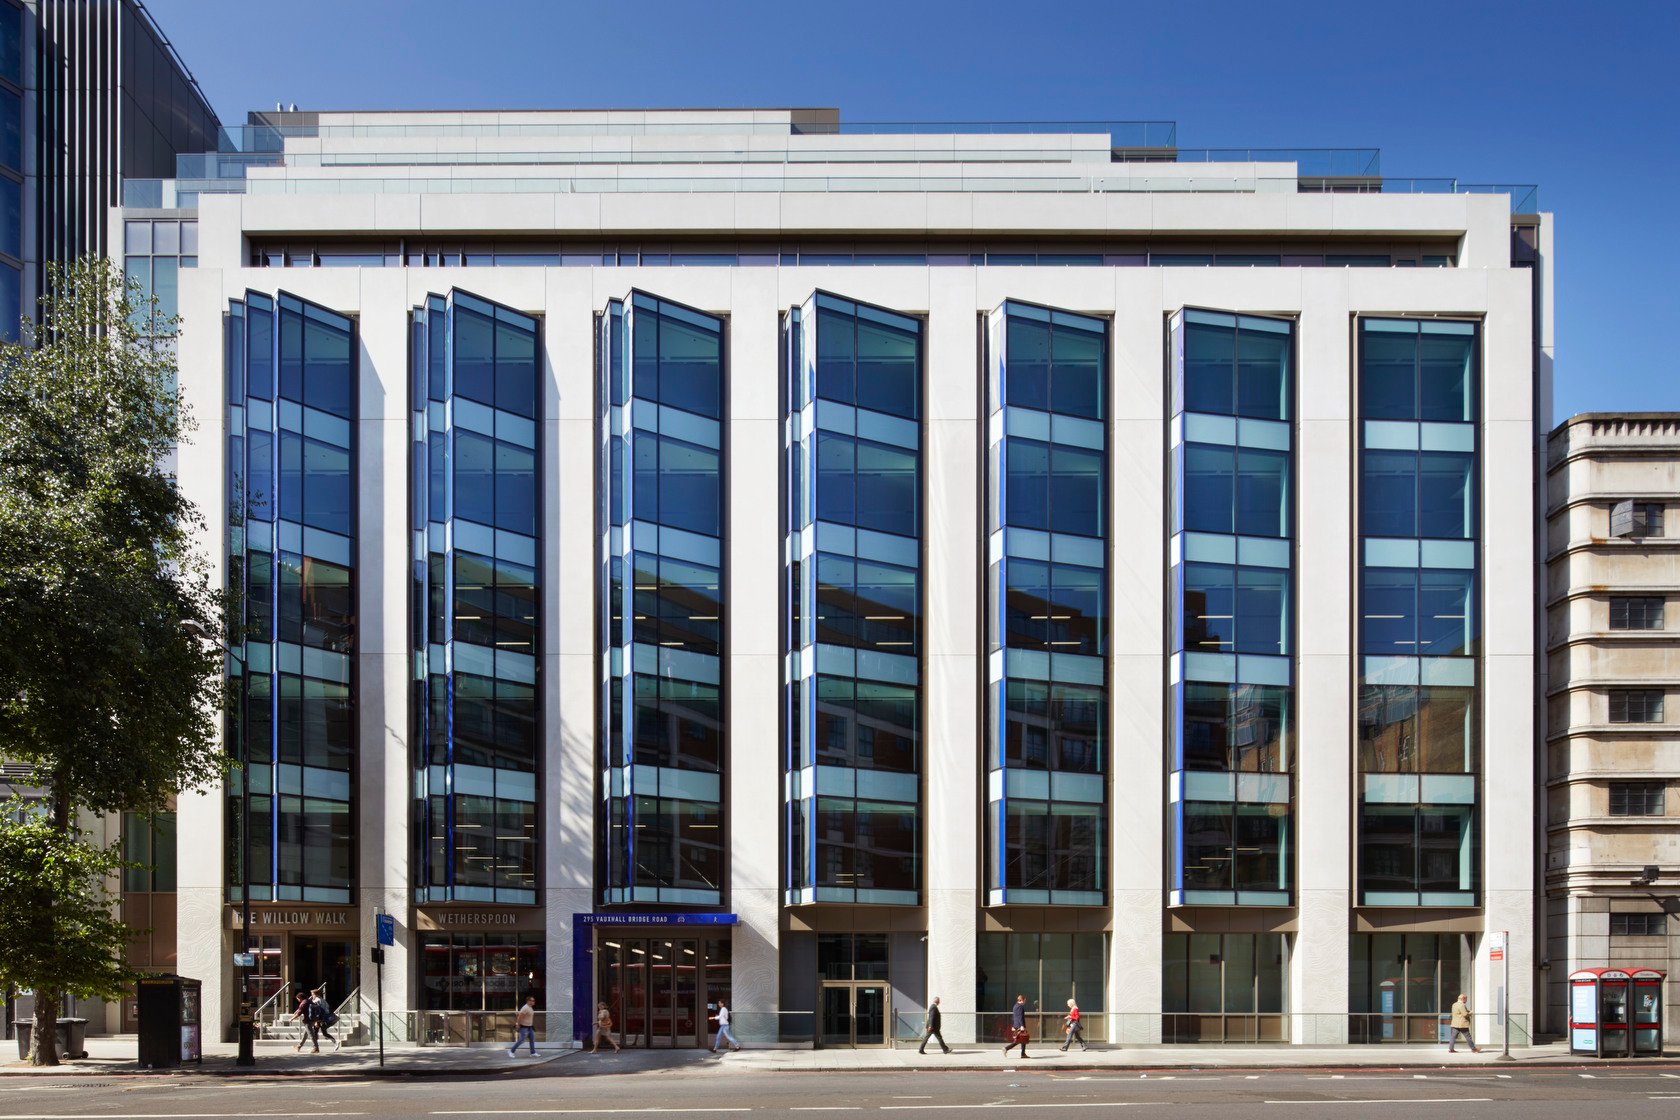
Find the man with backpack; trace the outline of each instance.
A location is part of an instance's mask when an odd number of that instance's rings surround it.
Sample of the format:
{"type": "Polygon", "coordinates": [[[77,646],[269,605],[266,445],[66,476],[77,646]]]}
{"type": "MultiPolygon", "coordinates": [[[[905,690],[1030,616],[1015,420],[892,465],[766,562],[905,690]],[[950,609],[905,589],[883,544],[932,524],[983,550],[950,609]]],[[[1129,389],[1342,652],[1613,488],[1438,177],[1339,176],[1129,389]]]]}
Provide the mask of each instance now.
{"type": "Polygon", "coordinates": [[[312,1052],[319,1054],[319,1038],[324,1037],[333,1042],[333,1053],[337,1053],[341,1047],[341,1040],[331,1034],[330,1029],[337,1021],[337,1016],[325,999],[323,986],[312,991],[308,1001],[302,1009],[304,1020],[313,1048],[312,1052]]]}

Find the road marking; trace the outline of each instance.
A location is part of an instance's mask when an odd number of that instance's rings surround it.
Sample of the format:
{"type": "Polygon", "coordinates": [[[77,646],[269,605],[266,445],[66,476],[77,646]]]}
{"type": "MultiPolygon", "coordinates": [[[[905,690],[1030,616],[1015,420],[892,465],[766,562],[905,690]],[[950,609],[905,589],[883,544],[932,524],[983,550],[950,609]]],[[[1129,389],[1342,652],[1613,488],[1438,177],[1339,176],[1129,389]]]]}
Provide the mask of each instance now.
{"type": "Polygon", "coordinates": [[[1098,1107],[1105,1108],[1122,1107],[1144,1103],[1138,1101],[1116,1102],[1055,1102],[1052,1106],[1040,1101],[1033,1102],[978,1104],[945,1104],[910,1106],[878,1106],[881,1111],[908,1110],[917,1108],[946,1110],[951,1109],[998,1109],[1011,1108],[1056,1109],[1086,1107],[1098,1107]]]}
{"type": "Polygon", "coordinates": [[[906,1100],[929,1100],[933,1099],[933,1095],[894,1095],[889,1099],[906,1100]]]}
{"type": "Polygon", "coordinates": [[[1396,1098],[1392,1099],[1346,1099],[1324,1100],[1267,1100],[1263,1103],[1270,1105],[1291,1105],[1324,1104],[1342,1105],[1355,1104],[1388,1104],[1392,1103],[1417,1104],[1442,1103],[1489,1103],[1493,1098],[1396,1098]]]}
{"type": "Polygon", "coordinates": [[[1586,1079],[1596,1079],[1597,1075],[1595,1075],[1588,1073],[1582,1073],[1577,1076],[1586,1079]]]}
{"type": "Polygon", "coordinates": [[[790,1111],[850,1111],[861,1110],[861,1106],[791,1106],[790,1111]]]}
{"type": "MultiPolygon", "coordinates": [[[[593,1115],[616,1114],[685,1113],[735,1113],[752,1111],[751,1107],[681,1108],[619,1108],[517,1109],[490,1110],[484,1109],[462,1110],[435,1110],[429,1113],[435,1116],[522,1115],[593,1115]]],[[[251,1114],[237,1114],[245,1117],[251,1114]]]]}
{"type": "Polygon", "coordinates": [[[1259,1075],[1246,1075],[1244,1079],[1250,1080],[1254,1080],[1259,1079],[1259,1075]]]}
{"type": "Polygon", "coordinates": [[[364,1116],[366,1112],[266,1112],[260,1113],[241,1112],[237,1113],[130,1113],[96,1114],[77,1113],[73,1114],[0,1114],[0,1120],[245,1120],[252,1117],[275,1118],[337,1117],[364,1116]]]}
{"type": "Polygon", "coordinates": [[[1501,1079],[1512,1079],[1512,1075],[1504,1074],[1495,1074],[1496,1078],[1501,1079]]]}

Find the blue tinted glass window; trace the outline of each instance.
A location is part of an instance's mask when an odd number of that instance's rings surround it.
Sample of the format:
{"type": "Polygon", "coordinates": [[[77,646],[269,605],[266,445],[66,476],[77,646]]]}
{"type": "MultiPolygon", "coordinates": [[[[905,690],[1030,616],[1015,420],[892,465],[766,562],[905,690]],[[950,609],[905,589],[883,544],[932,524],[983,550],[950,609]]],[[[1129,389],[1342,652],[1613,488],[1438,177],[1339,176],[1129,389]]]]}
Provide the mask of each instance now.
{"type": "Polygon", "coordinates": [[[916,536],[918,527],[917,458],[915,452],[859,440],[856,445],[857,467],[857,523],[860,527],[903,536],[916,536]]]}
{"type": "Polygon", "coordinates": [[[1183,452],[1183,528],[1188,531],[1230,534],[1234,528],[1234,494],[1236,486],[1236,454],[1233,448],[1196,444],[1185,444],[1183,452]]]}
{"type": "Polygon", "coordinates": [[[305,440],[303,460],[303,520],[305,524],[343,535],[352,534],[352,492],[349,451],[313,440],[305,440]]]}
{"type": "Polygon", "coordinates": [[[454,435],[453,459],[454,475],[454,516],[488,526],[494,526],[496,521],[495,476],[495,441],[477,434],[457,429],[454,435]]]}
{"type": "Polygon", "coordinates": [[[1290,456],[1287,452],[1242,448],[1237,453],[1236,517],[1237,531],[1241,535],[1272,537],[1288,537],[1290,527],[1288,507],[1290,456]]]}
{"type": "Polygon", "coordinates": [[[918,336],[916,332],[895,327],[860,316],[857,321],[857,406],[878,412],[914,420],[919,414],[919,373],[918,336]]]}
{"type": "Polygon", "coordinates": [[[722,340],[720,332],[666,314],[661,316],[659,336],[659,399],[661,403],[713,418],[720,416],[721,395],[722,340]]]}
{"type": "Polygon", "coordinates": [[[247,312],[247,371],[248,395],[256,399],[272,400],[274,395],[274,317],[271,311],[260,309],[252,302],[247,312]]]}
{"type": "Polygon", "coordinates": [[[1475,652],[1471,645],[1474,637],[1474,574],[1469,571],[1447,570],[1425,570],[1419,573],[1419,619],[1418,652],[1425,655],[1438,656],[1466,655],[1475,652]]]}
{"type": "Polygon", "coordinates": [[[426,462],[428,493],[428,514],[430,521],[447,521],[451,516],[448,505],[448,436],[441,432],[430,432],[427,436],[427,449],[426,462]]]}
{"type": "Polygon", "coordinates": [[[494,382],[495,344],[494,326],[491,318],[457,304],[453,312],[454,347],[453,354],[454,390],[456,394],[489,406],[495,406],[495,386],[494,382]]]}
{"type": "Polygon", "coordinates": [[[1014,316],[1009,316],[1006,326],[1005,401],[1010,406],[1046,410],[1050,407],[1050,328],[1048,323],[1014,316]]]}
{"type": "Polygon", "coordinates": [[[1007,518],[1009,526],[1045,530],[1050,529],[1050,445],[1040,442],[1013,438],[1007,440],[1006,456],[1007,474],[1005,481],[1007,518]]]}
{"type": "Polygon", "coordinates": [[[1363,453],[1360,487],[1360,534],[1373,537],[1417,537],[1417,452],[1401,450],[1367,450],[1363,453]]]}
{"type": "Polygon", "coordinates": [[[1238,373],[1237,382],[1237,411],[1240,416],[1282,420],[1289,419],[1288,397],[1291,356],[1291,335],[1286,331],[1271,331],[1245,328],[1239,330],[1237,350],[1238,373]]]}
{"type": "Polygon", "coordinates": [[[1275,655],[1286,655],[1289,651],[1286,628],[1289,615],[1289,573],[1280,570],[1239,567],[1236,571],[1236,627],[1238,652],[1275,655]]]}
{"type": "Polygon", "coordinates": [[[1227,415],[1235,413],[1235,328],[1192,321],[1184,323],[1183,406],[1185,411],[1227,415]]]}
{"type": "Polygon", "coordinates": [[[1051,450],[1051,462],[1054,475],[1051,497],[1051,529],[1056,532],[1078,534],[1091,537],[1103,536],[1103,456],[1101,452],[1073,447],[1055,446],[1051,450]]]}
{"type": "Polygon", "coordinates": [[[832,433],[818,432],[816,444],[817,454],[816,515],[819,520],[840,524],[853,524],[856,513],[856,455],[853,440],[832,433]]]}
{"type": "Polygon", "coordinates": [[[536,533],[536,484],[534,454],[531,450],[501,441],[495,441],[495,526],[500,529],[534,537],[536,533]]]}
{"type": "Polygon", "coordinates": [[[272,519],[275,515],[273,502],[275,495],[274,483],[272,433],[254,428],[248,431],[247,445],[248,465],[246,476],[247,507],[251,518],[264,520],[272,519]]]}
{"type": "Polygon", "coordinates": [[[304,323],[303,403],[345,418],[352,418],[353,382],[352,335],[348,325],[340,326],[320,321],[310,315],[304,323]]]}
{"type": "Polygon", "coordinates": [[[1233,570],[1226,566],[1190,563],[1183,565],[1183,589],[1182,648],[1190,652],[1229,652],[1235,649],[1236,625],[1236,593],[1233,570]]]}
{"type": "Polygon", "coordinates": [[[854,404],[856,399],[856,363],[854,319],[819,305],[817,312],[816,392],[818,397],[846,404],[854,404]]]}
{"type": "Polygon", "coordinates": [[[1418,489],[1418,535],[1425,538],[1443,538],[1466,539],[1475,536],[1474,485],[1474,455],[1422,451],[1419,458],[1418,489]]]}
{"type": "Polygon", "coordinates": [[[1418,622],[1417,571],[1410,569],[1387,569],[1366,567],[1362,574],[1361,607],[1363,613],[1362,648],[1365,654],[1375,656],[1414,656],[1418,654],[1418,622]]]}
{"type": "Polygon", "coordinates": [[[495,386],[495,403],[498,408],[526,417],[535,417],[537,413],[538,362],[535,333],[520,326],[499,321],[496,326],[495,386]]]}
{"type": "MultiPolygon", "coordinates": [[[[20,183],[4,176],[0,176],[0,251],[20,259],[22,255],[22,188],[20,183]]],[[[4,6],[0,4],[0,24],[5,22],[4,6]]]]}
{"type": "Polygon", "coordinates": [[[179,262],[173,257],[158,257],[153,260],[153,293],[157,301],[154,310],[154,329],[162,329],[166,321],[178,315],[178,284],[179,262]]]}
{"type": "Polygon", "coordinates": [[[638,476],[641,469],[641,444],[657,441],[657,459],[658,521],[662,524],[714,537],[721,536],[720,476],[720,456],[717,450],[663,437],[638,434],[638,476]]]}
{"type": "Polygon", "coordinates": [[[1051,409],[1056,412],[1095,419],[1103,415],[1103,400],[1104,337],[1101,333],[1065,326],[1056,326],[1052,333],[1051,409]]]}
{"type": "Polygon", "coordinates": [[[1005,560],[1003,566],[1005,614],[1005,643],[1012,649],[1044,649],[1048,643],[1051,592],[1049,563],[1012,556],[1005,560]]]}
{"type": "Polygon", "coordinates": [[[1178,765],[1187,770],[1282,772],[1289,769],[1290,693],[1288,687],[1196,682],[1191,681],[1180,687],[1182,728],[1178,765]]]}
{"type": "Polygon", "coordinates": [[[1374,330],[1367,324],[1361,335],[1360,376],[1360,413],[1363,418],[1408,420],[1417,419],[1417,337],[1415,328],[1401,332],[1374,330]]]}
{"type": "Polygon", "coordinates": [[[1472,421],[1476,419],[1474,392],[1475,334],[1443,334],[1430,331],[1427,323],[1419,341],[1420,419],[1435,421],[1472,421]]]}
{"type": "Polygon", "coordinates": [[[303,369],[304,363],[303,318],[300,312],[287,306],[287,300],[283,298],[277,315],[278,343],[278,387],[280,399],[303,402],[303,369]]]}
{"type": "Polygon", "coordinates": [[[23,148],[22,101],[19,95],[7,89],[0,88],[0,164],[19,172],[23,171],[23,148]]]}
{"type": "Polygon", "coordinates": [[[20,337],[21,305],[21,270],[0,261],[0,340],[15,341],[20,337]]]}
{"type": "Polygon", "coordinates": [[[23,29],[23,12],[9,4],[0,4],[0,76],[20,86],[22,81],[23,29]]]}

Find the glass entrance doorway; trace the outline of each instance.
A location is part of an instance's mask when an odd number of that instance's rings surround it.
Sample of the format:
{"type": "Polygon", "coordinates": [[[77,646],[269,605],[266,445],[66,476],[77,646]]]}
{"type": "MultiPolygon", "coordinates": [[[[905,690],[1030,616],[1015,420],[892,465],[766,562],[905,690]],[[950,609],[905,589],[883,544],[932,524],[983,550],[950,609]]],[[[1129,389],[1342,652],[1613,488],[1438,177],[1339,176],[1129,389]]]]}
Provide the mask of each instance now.
{"type": "MultiPolygon", "coordinates": [[[[621,936],[616,930],[599,930],[596,948],[598,1001],[606,1003],[614,1023],[614,1032],[622,1046],[644,1048],[689,1048],[710,1046],[718,1002],[730,1002],[730,941],[727,937],[621,936]]],[[[737,1019],[733,1028],[739,1038],[742,1025],[737,1019]]]]}
{"type": "Polygon", "coordinates": [[[329,1005],[335,1008],[355,990],[357,957],[355,941],[342,938],[292,934],[290,938],[290,960],[289,977],[293,1003],[298,993],[325,986],[324,996],[329,1005]]]}
{"type": "Polygon", "coordinates": [[[822,1047],[877,1047],[886,1045],[886,985],[881,983],[855,982],[823,982],[821,990],[821,1018],[819,1040],[822,1047]]]}

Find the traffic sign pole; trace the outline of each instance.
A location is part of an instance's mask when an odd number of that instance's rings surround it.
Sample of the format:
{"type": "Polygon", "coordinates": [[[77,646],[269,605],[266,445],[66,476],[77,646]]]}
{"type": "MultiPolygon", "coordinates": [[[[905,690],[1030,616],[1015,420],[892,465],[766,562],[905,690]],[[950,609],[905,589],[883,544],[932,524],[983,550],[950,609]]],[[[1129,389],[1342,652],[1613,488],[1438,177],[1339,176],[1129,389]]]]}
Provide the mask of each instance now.
{"type": "Polygon", "coordinates": [[[379,1058],[381,1069],[385,1064],[385,1048],[383,1012],[383,968],[385,947],[394,944],[394,916],[380,912],[376,917],[376,945],[372,951],[372,957],[376,967],[376,1013],[378,1021],[379,1058]]]}

